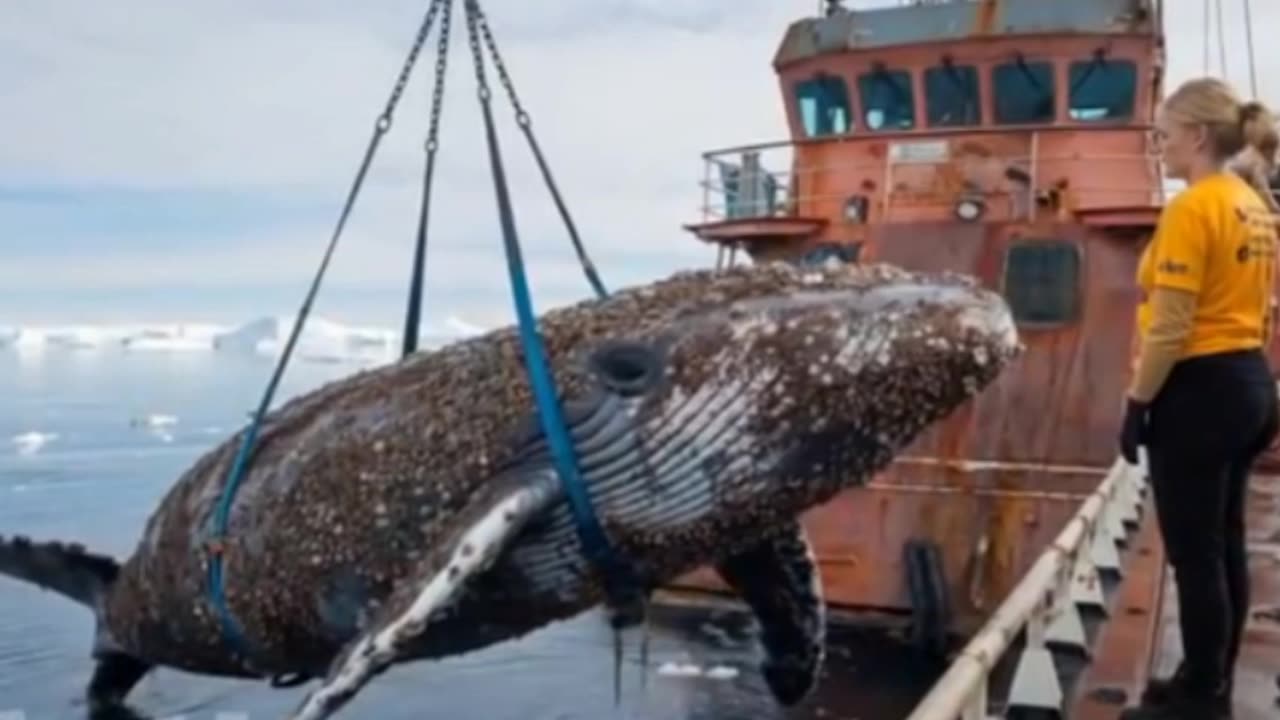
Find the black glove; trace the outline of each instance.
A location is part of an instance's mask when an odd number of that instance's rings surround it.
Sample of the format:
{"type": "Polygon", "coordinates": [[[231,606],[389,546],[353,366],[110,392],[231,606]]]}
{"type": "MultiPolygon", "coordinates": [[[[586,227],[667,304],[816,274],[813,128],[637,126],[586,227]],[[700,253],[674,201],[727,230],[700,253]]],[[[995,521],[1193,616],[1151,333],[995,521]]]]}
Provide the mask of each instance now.
{"type": "Polygon", "coordinates": [[[1131,398],[1127,398],[1120,436],[1120,452],[1127,462],[1133,465],[1138,464],[1138,447],[1145,442],[1146,436],[1148,404],[1131,398]]]}

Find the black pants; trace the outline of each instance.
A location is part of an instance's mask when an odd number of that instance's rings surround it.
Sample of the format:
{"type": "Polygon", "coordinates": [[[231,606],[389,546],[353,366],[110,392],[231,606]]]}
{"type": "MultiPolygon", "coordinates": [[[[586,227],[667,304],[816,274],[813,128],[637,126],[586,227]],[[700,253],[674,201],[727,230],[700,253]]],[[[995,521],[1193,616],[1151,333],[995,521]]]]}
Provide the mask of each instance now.
{"type": "Polygon", "coordinates": [[[1280,423],[1277,411],[1277,389],[1261,351],[1222,353],[1178,362],[1151,406],[1146,439],[1152,488],[1161,532],[1176,580],[1184,658],[1182,671],[1189,690],[1198,693],[1229,692],[1249,606],[1249,580],[1246,547],[1245,513],[1248,479],[1253,462],[1275,437],[1280,423]]]}

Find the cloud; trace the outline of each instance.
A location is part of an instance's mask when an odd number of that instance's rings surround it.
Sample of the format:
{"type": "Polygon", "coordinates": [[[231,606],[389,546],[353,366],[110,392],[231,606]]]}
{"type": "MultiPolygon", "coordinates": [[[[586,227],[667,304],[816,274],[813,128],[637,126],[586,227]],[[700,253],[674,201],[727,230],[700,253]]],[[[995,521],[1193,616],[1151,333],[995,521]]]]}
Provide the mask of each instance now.
{"type": "MultiPolygon", "coordinates": [[[[1167,74],[1166,89],[1171,90],[1180,82],[1193,77],[1209,74],[1229,80],[1245,97],[1250,96],[1249,50],[1246,31],[1244,2],[1222,2],[1222,30],[1219,34],[1216,11],[1210,14],[1209,22],[1205,23],[1204,10],[1207,5],[1212,11],[1216,3],[1186,2],[1173,2],[1166,0],[1164,4],[1167,54],[1167,74]],[[1224,72],[1222,61],[1224,54],[1226,63],[1224,72]],[[1208,48],[1206,65],[1206,40],[1208,48]]],[[[1280,23],[1280,4],[1268,2],[1251,2],[1251,8],[1258,96],[1270,104],[1280,104],[1280,79],[1275,71],[1280,67],[1274,56],[1266,52],[1268,37],[1266,29],[1280,23]]]]}
{"type": "MultiPolygon", "coordinates": [[[[149,287],[165,294],[165,306],[187,308],[198,298],[259,295],[265,303],[293,290],[299,299],[318,261],[378,114],[426,7],[426,0],[392,0],[365,7],[332,0],[196,3],[129,0],[113,3],[16,1],[9,4],[0,33],[0,97],[6,137],[0,152],[0,320],[17,321],[29,313],[102,311],[97,298],[136,298],[149,287]]],[[[815,10],[812,0],[562,0],[552,3],[491,0],[485,3],[494,32],[546,156],[593,256],[611,287],[642,282],[680,268],[709,265],[715,254],[680,227],[698,218],[700,154],[705,149],[785,137],[784,115],[770,61],[788,23],[815,10]]],[[[498,222],[460,3],[454,29],[431,221],[430,288],[442,302],[500,315],[508,308],[498,222]]],[[[384,142],[331,271],[327,292],[375,295],[391,310],[406,281],[417,217],[435,45],[433,32],[384,142]]],[[[496,113],[523,243],[542,307],[588,295],[557,215],[491,68],[496,113]]],[[[1169,86],[1201,71],[1203,33],[1200,3],[1167,3],[1169,86]]],[[[1228,70],[1239,87],[1247,88],[1245,43],[1238,3],[1226,3],[1228,70]]],[[[1259,30],[1280,21],[1280,3],[1254,3],[1255,41],[1266,44],[1259,30]]],[[[1280,73],[1260,54],[1262,96],[1280,99],[1280,73]]]]}
{"type": "MultiPolygon", "coordinates": [[[[0,100],[10,141],[0,146],[0,211],[6,214],[0,287],[32,293],[42,286],[111,291],[144,287],[299,285],[313,273],[370,133],[427,3],[398,0],[369,10],[335,2],[179,4],[130,0],[115,5],[20,2],[0,29],[0,100]]],[[[637,283],[688,265],[706,265],[714,255],[679,226],[696,218],[701,151],[706,147],[781,135],[783,125],[769,60],[792,9],[775,2],[562,2],[549,5],[507,1],[486,3],[494,31],[544,152],[591,251],[610,285],[637,283]]],[[[500,307],[506,298],[494,196],[459,3],[454,29],[431,221],[431,266],[443,291],[486,288],[500,307]]],[[[343,287],[403,287],[417,217],[435,40],[433,32],[374,165],[332,270],[332,282],[343,287]]],[[[495,112],[531,273],[556,287],[577,274],[562,226],[491,68],[495,112]]]]}

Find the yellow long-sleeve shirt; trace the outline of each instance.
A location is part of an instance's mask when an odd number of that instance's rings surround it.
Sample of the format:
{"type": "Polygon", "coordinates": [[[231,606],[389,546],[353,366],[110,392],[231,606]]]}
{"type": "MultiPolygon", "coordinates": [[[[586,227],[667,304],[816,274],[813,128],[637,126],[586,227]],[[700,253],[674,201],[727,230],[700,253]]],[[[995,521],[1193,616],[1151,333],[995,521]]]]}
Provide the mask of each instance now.
{"type": "Polygon", "coordinates": [[[1137,280],[1145,296],[1138,310],[1137,326],[1141,344],[1129,396],[1147,403],[1156,395],[1174,364],[1182,358],[1265,346],[1270,341],[1277,237],[1271,209],[1251,186],[1231,172],[1223,172],[1201,179],[1176,197],[1165,207],[1155,234],[1140,260],[1137,280]]]}

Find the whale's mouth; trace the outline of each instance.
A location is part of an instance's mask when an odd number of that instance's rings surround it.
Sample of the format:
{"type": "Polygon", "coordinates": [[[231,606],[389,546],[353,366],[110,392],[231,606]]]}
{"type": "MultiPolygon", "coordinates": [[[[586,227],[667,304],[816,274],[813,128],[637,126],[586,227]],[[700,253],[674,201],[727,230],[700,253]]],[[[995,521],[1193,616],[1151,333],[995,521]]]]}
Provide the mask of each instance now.
{"type": "MultiPolygon", "coordinates": [[[[974,286],[913,280],[860,287],[807,288],[733,302],[703,314],[687,314],[656,337],[608,341],[582,355],[583,369],[598,382],[597,391],[566,410],[586,491],[608,534],[625,543],[655,543],[669,553],[683,553],[670,539],[692,537],[702,543],[710,525],[748,527],[753,515],[766,525],[864,479],[917,433],[987,385],[1019,343],[1007,305],[999,295],[974,286]]],[[[566,556],[578,546],[573,516],[564,502],[533,524],[511,555],[532,590],[554,594],[578,583],[565,567],[585,570],[585,560],[566,556]]],[[[519,459],[526,472],[555,472],[544,442],[539,438],[519,459]]]]}

